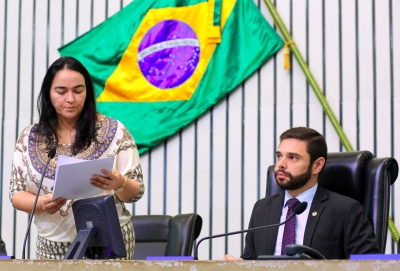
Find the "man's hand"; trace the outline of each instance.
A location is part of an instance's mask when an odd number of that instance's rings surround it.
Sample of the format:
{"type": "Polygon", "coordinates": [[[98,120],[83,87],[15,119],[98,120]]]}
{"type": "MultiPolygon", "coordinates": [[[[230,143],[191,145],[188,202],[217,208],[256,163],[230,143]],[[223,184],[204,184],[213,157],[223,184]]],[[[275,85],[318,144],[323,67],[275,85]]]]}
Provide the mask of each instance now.
{"type": "Polygon", "coordinates": [[[233,256],[230,254],[226,254],[224,258],[224,260],[244,260],[241,258],[237,258],[233,256]]]}

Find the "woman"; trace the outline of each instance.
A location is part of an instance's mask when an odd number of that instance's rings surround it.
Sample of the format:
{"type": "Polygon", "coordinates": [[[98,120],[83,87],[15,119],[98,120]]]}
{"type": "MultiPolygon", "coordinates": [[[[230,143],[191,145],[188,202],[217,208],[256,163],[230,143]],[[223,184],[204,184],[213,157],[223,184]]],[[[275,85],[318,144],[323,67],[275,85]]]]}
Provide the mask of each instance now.
{"type": "Polygon", "coordinates": [[[13,161],[10,182],[10,200],[16,209],[31,213],[41,177],[41,171],[47,161],[47,152],[56,145],[56,153],[55,158],[51,160],[45,175],[35,211],[34,220],[38,230],[37,249],[36,255],[38,259],[62,259],[76,235],[76,231],[71,207],[73,201],[60,198],[52,199],[55,172],[59,155],[69,156],[82,159],[91,160],[115,156],[114,168],[112,172],[102,170],[106,177],[95,175],[89,180],[93,186],[100,188],[104,191],[101,195],[114,194],[117,210],[127,252],[127,259],[132,259],[134,247],[134,231],[130,220],[131,214],[125,207],[124,202],[134,202],[140,199],[144,192],[143,178],[136,144],[131,135],[122,123],[117,120],[99,114],[96,110],[94,87],[89,74],[85,67],[77,60],[71,57],[62,57],[54,62],[49,68],[44,78],[37,103],[39,115],[39,123],[25,128],[17,140],[13,161]]]}

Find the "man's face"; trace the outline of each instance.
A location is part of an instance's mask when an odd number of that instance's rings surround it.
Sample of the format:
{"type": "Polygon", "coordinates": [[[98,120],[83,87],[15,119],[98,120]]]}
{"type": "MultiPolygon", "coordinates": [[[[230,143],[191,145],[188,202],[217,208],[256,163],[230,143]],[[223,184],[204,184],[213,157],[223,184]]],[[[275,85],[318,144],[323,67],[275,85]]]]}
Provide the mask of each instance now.
{"type": "Polygon", "coordinates": [[[312,175],[312,164],[310,164],[310,157],[307,151],[307,142],[295,139],[285,139],[281,141],[281,142],[276,153],[277,157],[277,160],[275,168],[275,176],[277,184],[281,189],[288,190],[297,190],[303,187],[310,179],[312,175]]]}

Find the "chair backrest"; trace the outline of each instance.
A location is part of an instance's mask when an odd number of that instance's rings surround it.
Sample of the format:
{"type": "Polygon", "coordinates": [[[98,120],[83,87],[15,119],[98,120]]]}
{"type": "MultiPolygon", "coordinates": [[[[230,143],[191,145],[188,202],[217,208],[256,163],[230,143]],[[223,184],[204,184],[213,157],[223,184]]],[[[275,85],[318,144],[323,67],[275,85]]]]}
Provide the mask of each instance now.
{"type": "MultiPolygon", "coordinates": [[[[358,151],[356,152],[347,152],[329,153],[325,167],[319,177],[318,185],[335,192],[347,196],[359,201],[362,205],[366,215],[372,224],[379,245],[382,252],[385,251],[386,244],[390,199],[390,187],[395,181],[398,175],[398,162],[393,158],[375,158],[370,151],[358,151]]],[[[283,191],[277,186],[274,175],[274,165],[268,167],[266,196],[272,195],[283,191]]]]}
{"type": "Polygon", "coordinates": [[[199,235],[202,227],[202,220],[201,216],[191,213],[193,214],[183,214],[174,216],[162,215],[144,215],[132,216],[131,220],[135,231],[135,247],[133,259],[138,260],[145,260],[147,256],[190,256],[192,252],[194,241],[199,235]]]}

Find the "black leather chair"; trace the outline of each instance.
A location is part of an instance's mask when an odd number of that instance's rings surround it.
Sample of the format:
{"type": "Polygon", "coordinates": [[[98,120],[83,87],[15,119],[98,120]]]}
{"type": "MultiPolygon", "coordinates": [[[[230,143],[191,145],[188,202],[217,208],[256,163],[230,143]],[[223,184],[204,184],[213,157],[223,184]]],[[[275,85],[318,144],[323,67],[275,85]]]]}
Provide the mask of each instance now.
{"type": "MultiPolygon", "coordinates": [[[[368,218],[373,226],[378,243],[382,252],[385,252],[388,224],[390,197],[390,187],[395,181],[398,175],[398,162],[393,158],[375,158],[370,151],[358,151],[356,152],[349,152],[329,153],[325,167],[319,177],[319,185],[334,192],[350,197],[357,200],[361,203],[368,218]]],[[[268,167],[266,196],[272,195],[283,191],[277,186],[274,175],[274,165],[268,167]]]]}
{"type": "Polygon", "coordinates": [[[4,242],[1,237],[0,235],[0,256],[7,256],[6,246],[4,242]]]}
{"type": "Polygon", "coordinates": [[[199,215],[191,213],[192,214],[183,214],[174,216],[174,217],[166,215],[144,215],[132,216],[131,220],[135,231],[135,247],[133,259],[136,260],[145,260],[147,256],[190,256],[192,252],[194,241],[199,235],[202,227],[202,219],[199,215]]]}

